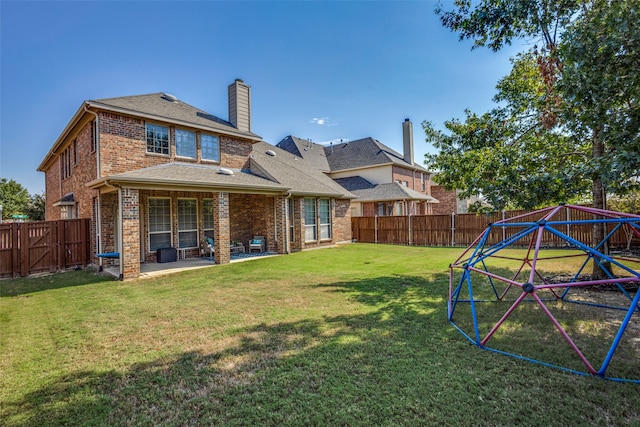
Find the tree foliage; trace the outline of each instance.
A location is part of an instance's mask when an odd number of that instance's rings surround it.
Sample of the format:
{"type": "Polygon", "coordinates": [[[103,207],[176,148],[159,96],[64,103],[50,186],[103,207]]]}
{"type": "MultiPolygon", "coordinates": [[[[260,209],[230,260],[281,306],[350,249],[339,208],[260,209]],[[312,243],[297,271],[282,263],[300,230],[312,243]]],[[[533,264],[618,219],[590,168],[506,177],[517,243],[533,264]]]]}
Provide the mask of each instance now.
{"type": "Polygon", "coordinates": [[[2,206],[2,219],[10,219],[15,215],[26,215],[31,220],[44,220],[45,216],[45,199],[43,194],[35,194],[31,196],[26,188],[14,180],[8,180],[5,178],[0,178],[0,206],[2,206]]]}
{"type": "MultiPolygon", "coordinates": [[[[497,83],[496,107],[487,113],[477,114],[467,110],[463,120],[455,119],[445,122],[446,133],[436,129],[432,123],[423,122],[427,139],[438,150],[437,154],[426,156],[426,164],[437,172],[436,181],[448,188],[461,190],[461,197],[482,194],[495,208],[516,207],[531,208],[546,204],[584,199],[591,191],[592,197],[604,197],[605,191],[620,193],[637,187],[640,158],[638,97],[640,93],[640,36],[636,1],[593,0],[589,2],[540,0],[509,1],[505,0],[484,0],[477,3],[464,0],[457,0],[453,11],[438,9],[443,25],[458,33],[461,39],[473,39],[475,48],[485,46],[495,51],[517,39],[533,39],[541,44],[512,58],[512,72],[497,83]]],[[[595,206],[604,207],[604,198],[595,206]]]]}
{"type": "Polygon", "coordinates": [[[640,14],[637,2],[596,0],[585,5],[581,17],[570,24],[563,36],[558,55],[563,68],[558,87],[564,98],[564,107],[562,111],[562,120],[576,143],[587,140],[598,142],[602,145],[601,152],[590,161],[579,165],[580,173],[600,180],[607,193],[620,194],[637,189],[640,172],[640,14]]]}
{"type": "Polygon", "coordinates": [[[0,178],[0,205],[2,205],[2,215],[3,219],[7,219],[12,218],[13,215],[24,214],[29,202],[30,197],[27,189],[13,179],[9,180],[5,178],[0,178]]]}

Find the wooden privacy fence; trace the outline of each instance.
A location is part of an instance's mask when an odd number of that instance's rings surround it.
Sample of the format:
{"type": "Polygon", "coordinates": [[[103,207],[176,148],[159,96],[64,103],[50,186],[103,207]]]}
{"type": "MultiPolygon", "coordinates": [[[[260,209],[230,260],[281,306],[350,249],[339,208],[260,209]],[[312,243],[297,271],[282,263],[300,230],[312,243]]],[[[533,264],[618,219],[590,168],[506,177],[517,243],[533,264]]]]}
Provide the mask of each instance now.
{"type": "Polygon", "coordinates": [[[90,260],[90,231],[89,219],[76,219],[74,220],[65,220],[0,224],[0,278],[7,278],[30,275],[36,273],[53,272],[76,266],[86,266],[90,260]]]}
{"type": "MultiPolygon", "coordinates": [[[[352,238],[357,242],[426,246],[469,246],[487,228],[488,224],[522,215],[521,221],[536,221],[537,217],[528,217],[531,211],[518,210],[488,214],[463,214],[441,215],[409,216],[352,217],[352,238]]],[[[593,226],[589,224],[562,225],[560,231],[581,242],[591,245],[593,226]]],[[[519,232],[524,227],[510,227],[506,228],[494,227],[486,242],[491,245],[495,244],[519,232]]],[[[566,210],[558,220],[589,220],[594,218],[590,213],[572,210],[566,210]]],[[[616,248],[627,248],[627,236],[623,230],[618,230],[609,241],[609,246],[616,248]]],[[[549,247],[561,247],[567,245],[562,239],[550,233],[544,233],[542,244],[549,247]]],[[[634,238],[633,246],[638,247],[640,243],[634,238]]]]}

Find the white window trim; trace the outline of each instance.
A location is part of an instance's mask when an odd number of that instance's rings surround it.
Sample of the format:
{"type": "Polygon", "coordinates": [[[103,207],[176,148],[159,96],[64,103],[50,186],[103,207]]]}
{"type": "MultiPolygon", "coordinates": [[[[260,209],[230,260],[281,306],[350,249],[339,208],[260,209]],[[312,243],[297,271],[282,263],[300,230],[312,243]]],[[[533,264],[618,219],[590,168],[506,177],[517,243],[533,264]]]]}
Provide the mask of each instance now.
{"type": "Polygon", "coordinates": [[[305,242],[318,242],[318,218],[317,199],[305,197],[303,201],[305,210],[305,217],[304,215],[305,223],[305,242]],[[314,224],[307,224],[306,220],[307,216],[307,205],[306,200],[312,200],[314,203],[314,224]],[[314,231],[314,239],[307,239],[307,234],[306,230],[313,227],[314,231]]]}
{"type": "Polygon", "coordinates": [[[146,217],[148,229],[147,236],[147,246],[148,250],[152,253],[150,239],[151,234],[166,234],[166,231],[156,232],[151,232],[150,227],[150,213],[149,202],[152,200],[156,200],[160,199],[169,200],[170,229],[169,231],[170,237],[170,241],[173,245],[173,216],[172,209],[173,209],[170,197],[149,197],[147,200],[147,209],[146,217]]]}
{"type": "Polygon", "coordinates": [[[171,154],[171,131],[170,127],[156,123],[149,122],[145,122],[145,139],[144,137],[145,145],[145,150],[146,154],[151,155],[169,157],[171,154]],[[168,150],[167,154],[163,153],[159,153],[154,151],[149,151],[149,147],[147,137],[147,126],[151,126],[149,125],[153,126],[162,127],[167,129],[168,145],[168,150]]]}
{"type": "Polygon", "coordinates": [[[178,209],[177,222],[176,226],[178,235],[177,247],[180,249],[191,249],[198,248],[200,243],[200,236],[198,236],[198,203],[197,198],[178,198],[176,202],[176,207],[178,208],[178,203],[182,200],[191,201],[195,201],[195,214],[196,220],[195,229],[190,229],[180,230],[180,213],[178,209]],[[187,247],[180,247],[180,233],[192,233],[195,232],[196,238],[196,245],[187,247]]]}
{"type": "Polygon", "coordinates": [[[196,132],[184,129],[179,128],[174,130],[175,143],[176,157],[187,159],[197,159],[197,141],[196,132]],[[193,138],[193,156],[183,155],[178,153],[179,149],[178,148],[178,132],[183,132],[187,133],[192,134],[193,138]]]}
{"type": "Polygon", "coordinates": [[[205,198],[202,202],[202,218],[203,224],[202,222],[204,236],[206,236],[206,233],[209,231],[213,232],[215,229],[215,221],[213,217],[212,220],[212,224],[211,228],[207,228],[205,224],[206,224],[205,217],[205,204],[209,202],[211,202],[212,208],[212,214],[213,216],[214,200],[215,199],[205,198]]]}
{"type": "Polygon", "coordinates": [[[327,241],[332,239],[332,216],[331,203],[331,199],[327,198],[318,198],[318,210],[319,236],[321,241],[327,241]],[[320,202],[326,200],[328,205],[328,223],[323,223],[322,220],[320,210],[320,202]],[[323,226],[328,227],[328,237],[322,237],[322,230],[323,226]]]}
{"type": "Polygon", "coordinates": [[[220,162],[221,153],[220,142],[220,136],[212,134],[206,133],[201,133],[200,136],[200,160],[207,162],[221,163],[220,162]],[[217,139],[218,151],[217,149],[218,153],[217,159],[213,159],[205,158],[203,154],[204,150],[203,148],[203,144],[202,140],[204,136],[212,137],[217,139]]]}

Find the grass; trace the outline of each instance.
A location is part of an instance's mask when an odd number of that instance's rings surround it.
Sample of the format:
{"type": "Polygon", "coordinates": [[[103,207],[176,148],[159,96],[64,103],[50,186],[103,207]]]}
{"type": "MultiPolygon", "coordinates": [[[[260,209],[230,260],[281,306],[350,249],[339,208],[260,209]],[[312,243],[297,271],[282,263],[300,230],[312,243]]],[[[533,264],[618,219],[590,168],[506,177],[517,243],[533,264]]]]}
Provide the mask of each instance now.
{"type": "MultiPolygon", "coordinates": [[[[407,247],[358,244],[191,271],[147,280],[120,282],[84,271],[0,283],[0,424],[9,426],[102,425],[435,425],[640,425],[640,391],[637,384],[619,383],[576,375],[481,350],[467,342],[447,321],[448,265],[459,256],[460,249],[407,247]]],[[[547,331],[539,332],[534,319],[523,314],[495,342],[507,342],[518,351],[552,351],[555,345],[546,345],[547,331]],[[510,333],[527,339],[508,340],[510,333]]],[[[592,315],[582,324],[579,310],[565,318],[578,328],[587,330],[583,345],[597,347],[606,330],[594,326],[592,315]]],[[[640,376],[639,353],[632,348],[621,361],[622,369],[640,376]]],[[[566,260],[545,264],[547,271],[567,270],[566,260]]]]}

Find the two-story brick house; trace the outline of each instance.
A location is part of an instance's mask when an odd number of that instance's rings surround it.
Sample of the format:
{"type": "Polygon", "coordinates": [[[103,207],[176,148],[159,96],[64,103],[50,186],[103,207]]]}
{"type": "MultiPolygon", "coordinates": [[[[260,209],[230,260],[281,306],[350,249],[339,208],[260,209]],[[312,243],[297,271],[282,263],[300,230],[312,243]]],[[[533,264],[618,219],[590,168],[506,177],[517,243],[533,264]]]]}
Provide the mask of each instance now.
{"type": "Polygon", "coordinates": [[[431,172],[414,162],[413,127],[410,120],[406,119],[402,125],[404,154],[400,154],[375,139],[370,137],[328,146],[324,146],[293,136],[288,136],[279,142],[277,146],[303,158],[325,173],[358,198],[351,202],[351,216],[427,215],[433,213],[433,205],[440,202],[431,195],[431,172]]]}
{"type": "Polygon", "coordinates": [[[201,256],[201,245],[206,236],[214,239],[216,263],[228,263],[230,259],[230,240],[247,243],[256,235],[265,236],[268,252],[285,253],[350,240],[350,201],[354,196],[305,161],[266,143],[251,130],[250,87],[239,79],[229,86],[229,120],[224,120],[187,104],[171,95],[162,93],[85,101],[71,119],[37,169],[45,173],[46,219],[87,217],[92,219],[92,254],[94,262],[102,262],[97,254],[114,253],[119,257],[120,275],[123,280],[139,276],[141,262],[155,262],[157,250],[168,247],[177,248],[184,257],[201,256]]]}

